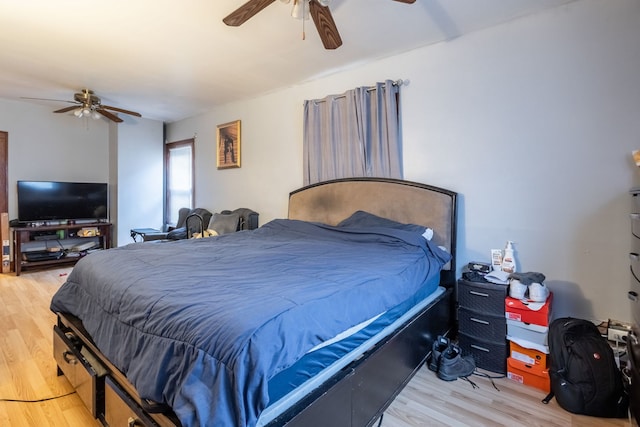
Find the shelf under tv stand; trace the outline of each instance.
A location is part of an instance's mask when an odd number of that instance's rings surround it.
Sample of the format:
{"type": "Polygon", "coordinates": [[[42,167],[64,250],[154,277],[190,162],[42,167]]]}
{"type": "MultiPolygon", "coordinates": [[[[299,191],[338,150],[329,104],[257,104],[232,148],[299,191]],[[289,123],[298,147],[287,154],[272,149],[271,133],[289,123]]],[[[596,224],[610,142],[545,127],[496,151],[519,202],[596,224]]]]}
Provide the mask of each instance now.
{"type": "Polygon", "coordinates": [[[112,224],[108,222],[79,223],[71,224],[44,225],[34,226],[17,226],[12,228],[14,245],[13,249],[15,273],[18,277],[24,269],[58,267],[64,265],[74,264],[80,259],[87,254],[87,250],[76,251],[72,249],[91,239],[95,243],[95,247],[90,250],[111,248],[111,230],[112,224]],[[52,248],[60,248],[58,252],[66,254],[62,257],[46,259],[28,260],[24,253],[47,253],[52,248]],[[81,232],[82,229],[90,231],[88,236],[83,236],[81,232]],[[95,229],[95,233],[90,232],[95,229]]]}

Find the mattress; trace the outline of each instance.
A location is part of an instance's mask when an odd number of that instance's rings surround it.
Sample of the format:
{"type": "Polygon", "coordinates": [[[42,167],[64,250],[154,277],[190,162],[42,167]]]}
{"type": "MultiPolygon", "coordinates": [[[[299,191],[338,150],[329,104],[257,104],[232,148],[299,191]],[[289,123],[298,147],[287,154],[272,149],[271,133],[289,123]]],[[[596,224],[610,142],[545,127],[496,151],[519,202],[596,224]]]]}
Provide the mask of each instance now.
{"type": "Polygon", "coordinates": [[[433,292],[423,289],[407,300],[392,309],[373,318],[361,327],[327,345],[307,353],[297,362],[289,368],[277,375],[269,381],[269,393],[270,403],[260,416],[256,427],[261,427],[266,425],[325,382],[329,378],[337,372],[358,358],[366,351],[388,336],[392,334],[420,311],[432,303],[445,292],[445,288],[439,287],[433,292]]]}
{"type": "Polygon", "coordinates": [[[346,329],[397,306],[424,287],[431,292],[437,288],[441,269],[450,256],[426,240],[417,231],[385,226],[349,224],[334,226],[291,220],[274,220],[260,228],[211,238],[155,244],[137,243],[92,254],[80,260],[51,302],[53,312],[70,313],[82,320],[84,326],[104,355],[127,376],[142,398],[169,404],[185,427],[200,425],[224,425],[253,426],[270,401],[268,389],[269,380],[298,361],[311,349],[346,329]]]}

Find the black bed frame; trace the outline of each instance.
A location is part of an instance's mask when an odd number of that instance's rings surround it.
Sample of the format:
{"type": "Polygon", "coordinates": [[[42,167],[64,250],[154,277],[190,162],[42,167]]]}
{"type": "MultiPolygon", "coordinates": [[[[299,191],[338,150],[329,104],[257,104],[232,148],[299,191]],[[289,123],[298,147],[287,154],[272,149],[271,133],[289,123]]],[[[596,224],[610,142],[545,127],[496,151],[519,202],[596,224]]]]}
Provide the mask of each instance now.
{"type": "Polygon", "coordinates": [[[374,424],[425,362],[430,354],[433,342],[438,336],[452,334],[455,323],[455,296],[457,209],[457,194],[449,190],[420,183],[393,179],[361,177],[335,180],[310,185],[290,193],[290,218],[292,214],[291,201],[296,194],[317,190],[325,193],[312,196],[318,201],[318,205],[308,204],[309,212],[296,212],[294,216],[306,220],[317,220],[330,224],[348,215],[350,208],[343,208],[351,201],[357,205],[362,198],[373,198],[368,212],[389,218],[434,227],[432,221],[444,223],[447,230],[438,230],[447,234],[446,245],[453,258],[448,267],[442,271],[440,284],[448,290],[399,328],[397,332],[380,342],[358,359],[333,376],[330,380],[271,422],[266,427],[320,427],[337,426],[368,427],[374,424]],[[424,213],[412,214],[412,208],[423,209],[418,198],[408,197],[409,208],[396,199],[396,186],[413,191],[433,193],[450,203],[443,215],[445,219],[423,218],[424,213]],[[341,189],[353,185],[364,186],[356,193],[349,189],[341,189]],[[317,210],[331,212],[327,216],[317,210]]]}
{"type": "Polygon", "coordinates": [[[452,322],[451,312],[453,289],[449,288],[442,297],[426,308],[403,326],[399,332],[380,343],[358,360],[354,362],[335,375],[327,382],[266,426],[270,427],[282,426],[293,427],[368,426],[374,424],[426,360],[430,353],[432,344],[438,335],[446,335],[452,322]]]}
{"type": "MultiPolygon", "coordinates": [[[[448,270],[443,272],[441,282],[446,291],[402,326],[397,332],[380,342],[356,360],[344,368],[288,410],[269,423],[266,427],[321,427],[346,426],[363,427],[373,425],[427,359],[436,336],[450,333],[454,326],[455,300],[454,294],[455,270],[456,193],[435,187],[413,182],[385,179],[356,178],[347,180],[337,180],[329,183],[342,183],[359,182],[409,186],[442,194],[450,199],[450,216],[447,220],[449,249],[454,256],[448,270]]],[[[152,403],[140,399],[135,390],[123,374],[118,371],[93,343],[79,319],[59,312],[55,329],[64,333],[71,332],[77,341],[72,344],[78,349],[85,348],[106,368],[108,381],[116,383],[123,392],[123,400],[132,402],[137,418],[138,425],[161,426],[180,426],[172,412],[161,413],[163,408],[154,407],[152,403]]],[[[105,407],[98,401],[96,417],[106,423],[99,411],[105,407]]],[[[292,193],[296,193],[315,186],[310,186],[292,193]]]]}
{"type": "MultiPolygon", "coordinates": [[[[269,423],[266,427],[299,427],[370,426],[374,424],[423,364],[430,353],[432,344],[436,337],[450,332],[454,302],[453,289],[449,289],[401,327],[397,333],[380,342],[360,358],[348,365],[307,396],[269,423]]],[[[136,426],[180,426],[178,419],[165,407],[157,406],[140,398],[134,388],[109,360],[99,352],[79,319],[67,314],[59,314],[55,334],[72,332],[78,352],[82,348],[88,349],[106,371],[112,383],[117,384],[122,398],[130,401],[130,406],[136,413],[136,426]]],[[[90,399],[96,403],[92,413],[105,424],[104,409],[104,378],[94,378],[90,399]]],[[[64,373],[58,368],[58,374],[64,373]]]]}

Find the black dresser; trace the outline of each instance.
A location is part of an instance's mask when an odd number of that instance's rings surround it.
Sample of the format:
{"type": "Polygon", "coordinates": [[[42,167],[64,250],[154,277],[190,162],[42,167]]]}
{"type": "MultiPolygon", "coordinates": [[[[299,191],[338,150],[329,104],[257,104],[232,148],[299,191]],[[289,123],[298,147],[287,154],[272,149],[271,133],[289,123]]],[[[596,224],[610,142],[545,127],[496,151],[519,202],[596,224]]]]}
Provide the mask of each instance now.
{"type": "Polygon", "coordinates": [[[631,248],[629,256],[630,260],[630,284],[627,296],[630,301],[631,307],[632,332],[628,335],[626,344],[629,364],[626,370],[627,389],[629,393],[630,407],[630,426],[636,426],[640,425],[640,186],[630,190],[633,200],[630,217],[631,221],[631,248]]]}
{"type": "Polygon", "coordinates": [[[508,285],[500,285],[487,282],[476,282],[460,279],[457,284],[457,290],[459,333],[458,337],[463,356],[470,355],[474,357],[477,367],[489,371],[506,375],[506,361],[508,354],[508,344],[506,337],[505,298],[508,292],[508,285]]]}

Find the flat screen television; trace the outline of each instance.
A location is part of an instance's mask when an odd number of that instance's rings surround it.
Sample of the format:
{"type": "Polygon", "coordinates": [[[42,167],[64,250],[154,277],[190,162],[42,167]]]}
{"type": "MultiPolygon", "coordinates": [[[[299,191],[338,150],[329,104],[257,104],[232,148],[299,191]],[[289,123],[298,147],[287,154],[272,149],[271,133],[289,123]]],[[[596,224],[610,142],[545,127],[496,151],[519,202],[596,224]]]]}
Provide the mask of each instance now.
{"type": "Polygon", "coordinates": [[[18,218],[19,222],[30,222],[76,220],[106,220],[108,216],[108,185],[103,183],[58,182],[49,181],[17,181],[18,218]]]}

